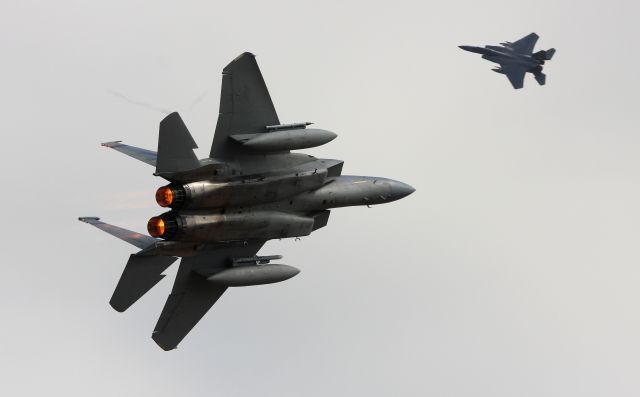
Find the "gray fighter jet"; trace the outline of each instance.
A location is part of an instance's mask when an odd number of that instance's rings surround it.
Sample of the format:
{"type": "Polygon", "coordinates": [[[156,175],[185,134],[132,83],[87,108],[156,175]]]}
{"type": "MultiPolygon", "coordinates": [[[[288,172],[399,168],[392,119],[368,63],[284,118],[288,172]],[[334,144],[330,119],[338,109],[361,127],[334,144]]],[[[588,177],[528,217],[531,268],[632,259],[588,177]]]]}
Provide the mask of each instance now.
{"type": "Polygon", "coordinates": [[[172,113],[160,122],[157,152],[129,146],[117,141],[102,144],[155,167],[155,174],[170,182],[158,189],[155,197],[158,204],[170,210],[149,220],[147,226],[150,236],[123,229],[100,221],[96,216],[78,218],[141,249],[131,256],[110,300],[111,307],[120,312],[125,311],[164,277],[163,272],[180,257],[181,261],[173,288],[151,337],[164,350],[174,349],[229,287],[260,285],[284,281],[298,274],[299,270],[291,266],[270,263],[283,257],[279,255],[257,256],[258,252],[267,240],[305,236],[327,225],[331,208],[389,203],[415,192],[412,186],[386,178],[341,175],[343,164],[341,160],[323,159],[289,151],[320,146],[334,139],[337,135],[327,130],[307,128],[311,123],[281,124],[254,56],[245,52],[229,64],[223,71],[219,116],[209,158],[198,160],[193,151],[197,146],[178,113],[172,113]]]}
{"type": "Polygon", "coordinates": [[[539,84],[544,85],[546,81],[546,75],[542,73],[544,62],[551,59],[555,53],[554,47],[546,51],[542,50],[535,53],[532,52],[539,37],[536,33],[532,33],[513,43],[509,42],[501,43],[500,47],[488,45],[484,47],[480,47],[461,45],[460,48],[466,51],[482,54],[482,58],[501,65],[491,70],[495,72],[506,75],[514,88],[519,89],[523,87],[525,73],[532,73],[539,84]]]}

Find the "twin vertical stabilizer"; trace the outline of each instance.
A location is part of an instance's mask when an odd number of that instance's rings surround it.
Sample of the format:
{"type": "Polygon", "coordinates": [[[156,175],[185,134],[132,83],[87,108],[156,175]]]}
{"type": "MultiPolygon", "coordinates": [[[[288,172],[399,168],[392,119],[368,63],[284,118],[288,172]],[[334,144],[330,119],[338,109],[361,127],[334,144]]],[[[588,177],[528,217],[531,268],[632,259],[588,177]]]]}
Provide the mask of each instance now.
{"type": "Polygon", "coordinates": [[[185,171],[191,170],[199,167],[199,162],[193,150],[198,148],[186,126],[178,113],[174,112],[169,115],[161,121],[159,131],[157,160],[156,165],[156,173],[167,173],[185,171]]]}

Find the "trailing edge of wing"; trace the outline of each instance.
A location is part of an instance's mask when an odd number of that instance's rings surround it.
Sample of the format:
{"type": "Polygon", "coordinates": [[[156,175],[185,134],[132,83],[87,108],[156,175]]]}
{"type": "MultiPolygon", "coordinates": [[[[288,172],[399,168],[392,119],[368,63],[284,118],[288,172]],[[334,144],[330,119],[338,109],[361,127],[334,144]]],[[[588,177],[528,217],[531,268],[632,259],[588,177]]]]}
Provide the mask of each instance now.
{"type": "Polygon", "coordinates": [[[152,166],[156,166],[157,157],[157,153],[153,151],[136,147],[135,147],[120,143],[123,141],[114,141],[110,142],[106,142],[101,144],[101,146],[107,147],[118,151],[122,153],[152,166]]]}
{"type": "Polygon", "coordinates": [[[122,228],[102,222],[99,217],[79,217],[78,220],[87,223],[137,247],[143,249],[148,247],[157,241],[155,238],[122,228]]]}

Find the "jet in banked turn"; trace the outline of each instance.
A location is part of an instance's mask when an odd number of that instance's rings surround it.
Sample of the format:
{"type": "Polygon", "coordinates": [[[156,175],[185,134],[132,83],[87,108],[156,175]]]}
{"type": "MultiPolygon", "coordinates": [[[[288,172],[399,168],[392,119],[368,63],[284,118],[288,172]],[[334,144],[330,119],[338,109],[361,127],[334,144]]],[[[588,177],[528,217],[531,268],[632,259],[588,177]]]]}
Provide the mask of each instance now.
{"type": "Polygon", "coordinates": [[[506,75],[514,88],[519,89],[523,87],[525,73],[532,73],[539,84],[544,85],[546,81],[546,75],[542,73],[544,62],[551,59],[555,53],[555,49],[543,50],[533,53],[533,50],[539,37],[536,33],[532,33],[513,43],[509,42],[501,43],[500,47],[488,45],[484,47],[480,47],[461,45],[460,48],[466,51],[482,54],[482,58],[501,65],[491,70],[506,75]]]}
{"type": "Polygon", "coordinates": [[[229,64],[223,71],[219,116],[209,157],[199,160],[192,150],[197,146],[178,113],[172,113],[160,122],[157,152],[125,145],[118,141],[102,144],[155,167],[155,175],[165,179],[170,183],[158,189],[155,197],[158,204],[170,210],[150,219],[147,226],[150,237],[102,222],[96,217],[78,218],[137,247],[140,251],[131,255],[110,301],[116,311],[124,312],[163,278],[163,273],[176,259],[182,258],[174,284],[151,338],[164,350],[174,349],[229,287],[258,285],[285,281],[300,272],[292,266],[270,263],[283,257],[279,255],[257,256],[258,252],[267,240],[305,236],[327,225],[331,208],[381,204],[401,199],[415,191],[411,186],[386,178],[341,175],[343,161],[324,159],[290,151],[320,146],[334,139],[337,135],[327,130],[307,128],[310,123],[281,124],[254,56],[245,52],[229,64]]]}

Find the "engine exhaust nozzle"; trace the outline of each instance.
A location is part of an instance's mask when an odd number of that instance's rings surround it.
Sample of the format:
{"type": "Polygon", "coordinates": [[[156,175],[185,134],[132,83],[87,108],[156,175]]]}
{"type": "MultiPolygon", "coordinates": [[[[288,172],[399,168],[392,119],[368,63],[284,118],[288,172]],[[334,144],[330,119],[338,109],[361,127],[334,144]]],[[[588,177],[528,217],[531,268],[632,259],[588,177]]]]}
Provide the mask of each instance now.
{"type": "Polygon", "coordinates": [[[167,207],[176,208],[180,206],[185,200],[185,191],[183,186],[177,185],[169,185],[158,188],[155,195],[156,202],[162,207],[167,207]]]}
{"type": "Polygon", "coordinates": [[[165,233],[165,225],[164,221],[161,217],[157,216],[149,219],[147,226],[148,231],[150,236],[157,238],[162,237],[165,233]]]}

